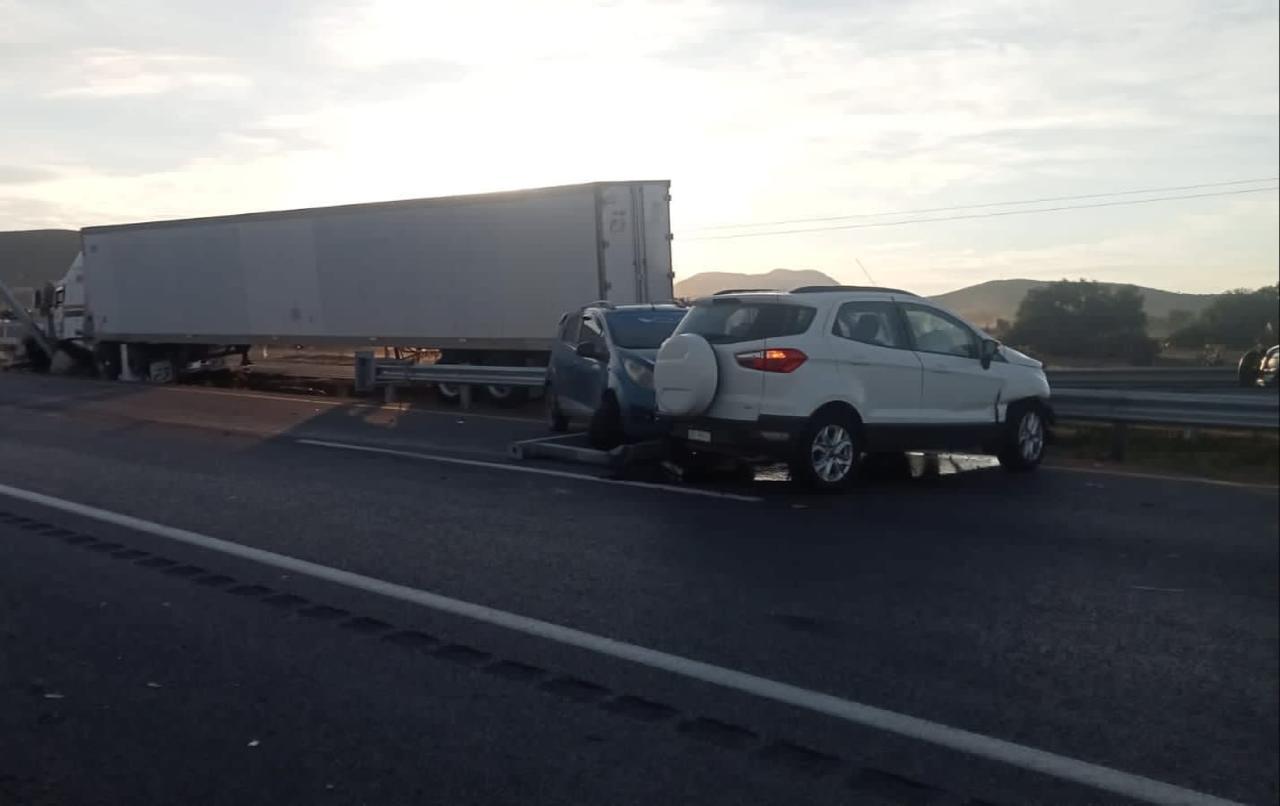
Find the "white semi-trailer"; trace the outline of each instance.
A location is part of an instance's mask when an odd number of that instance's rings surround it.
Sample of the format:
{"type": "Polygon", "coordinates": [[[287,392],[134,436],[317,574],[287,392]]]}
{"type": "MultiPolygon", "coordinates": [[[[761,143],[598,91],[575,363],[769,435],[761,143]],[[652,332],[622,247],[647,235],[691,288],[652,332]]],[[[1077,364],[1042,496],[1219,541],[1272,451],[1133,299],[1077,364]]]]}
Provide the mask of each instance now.
{"type": "Polygon", "coordinates": [[[596,183],[520,191],[85,228],[81,253],[55,292],[43,299],[45,332],[65,355],[91,361],[106,375],[132,374],[161,382],[214,367],[258,344],[367,345],[438,349],[444,363],[543,365],[561,314],[598,299],[621,304],[665,301],[673,298],[668,181],[596,183]]]}

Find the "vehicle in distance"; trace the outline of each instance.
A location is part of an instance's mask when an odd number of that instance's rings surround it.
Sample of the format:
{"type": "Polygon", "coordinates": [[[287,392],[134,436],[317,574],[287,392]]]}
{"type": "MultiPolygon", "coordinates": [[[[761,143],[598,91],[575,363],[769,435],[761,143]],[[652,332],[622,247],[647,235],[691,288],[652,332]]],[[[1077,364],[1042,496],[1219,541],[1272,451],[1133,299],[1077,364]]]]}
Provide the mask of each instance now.
{"type": "Polygon", "coordinates": [[[865,453],[911,450],[967,450],[995,454],[1008,470],[1032,470],[1042,461],[1051,414],[1049,386],[1041,363],[1000,344],[944,308],[914,294],[890,289],[853,287],[813,287],[786,293],[730,293],[697,300],[658,355],[654,375],[659,416],[669,423],[676,455],[727,454],[749,462],[787,461],[794,479],[820,489],[842,488],[853,478],[860,457],[865,453]]]}
{"type": "Polygon", "coordinates": [[[1256,383],[1260,386],[1271,386],[1276,385],[1278,373],[1280,373],[1280,344],[1268,349],[1260,364],[1256,383]]]}
{"type": "Polygon", "coordinates": [[[657,351],[683,318],[687,309],[674,304],[616,306],[606,303],[596,303],[563,315],[551,352],[544,398],[549,425],[555,431],[566,431],[572,419],[585,419],[591,444],[608,449],[627,439],[656,435],[658,428],[655,416],[653,369],[657,351]]]}
{"type": "Polygon", "coordinates": [[[45,296],[46,333],[62,352],[92,362],[108,377],[127,369],[156,382],[219,367],[254,344],[411,347],[439,350],[441,362],[515,366],[545,366],[552,341],[546,325],[566,310],[597,298],[627,304],[672,299],[668,181],[597,183],[518,191],[85,228],[81,253],[54,292],[45,296]]]}
{"type": "Polygon", "coordinates": [[[1277,372],[1280,368],[1280,345],[1276,345],[1264,351],[1260,346],[1246,352],[1239,360],[1237,370],[1238,383],[1242,386],[1257,386],[1264,387],[1274,385],[1277,379],[1277,372]]]}

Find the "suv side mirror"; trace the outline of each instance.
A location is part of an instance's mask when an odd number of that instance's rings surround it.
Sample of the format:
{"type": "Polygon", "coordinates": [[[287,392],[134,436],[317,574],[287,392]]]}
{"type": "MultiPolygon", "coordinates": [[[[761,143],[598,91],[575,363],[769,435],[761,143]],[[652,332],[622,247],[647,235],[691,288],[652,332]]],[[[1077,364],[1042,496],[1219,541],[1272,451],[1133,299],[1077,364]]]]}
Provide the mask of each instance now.
{"type": "Polygon", "coordinates": [[[984,339],[980,342],[979,349],[979,356],[981,364],[984,369],[989,369],[994,358],[998,355],[999,343],[991,339],[984,339]]]}
{"type": "Polygon", "coordinates": [[[580,357],[598,360],[603,360],[608,356],[602,355],[602,352],[595,343],[587,341],[579,343],[575,352],[580,357]]]}

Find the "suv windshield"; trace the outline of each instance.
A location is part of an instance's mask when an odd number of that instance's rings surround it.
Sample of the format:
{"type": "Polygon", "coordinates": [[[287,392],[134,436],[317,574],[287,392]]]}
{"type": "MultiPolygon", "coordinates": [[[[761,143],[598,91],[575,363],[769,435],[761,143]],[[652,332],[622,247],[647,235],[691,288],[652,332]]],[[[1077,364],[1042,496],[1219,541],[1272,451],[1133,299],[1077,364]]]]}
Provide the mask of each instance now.
{"type": "Polygon", "coordinates": [[[683,309],[658,310],[610,311],[605,316],[614,345],[627,349],[656,349],[670,336],[685,314],[683,309]]]}
{"type": "Polygon", "coordinates": [[[808,329],[817,311],[812,307],[768,301],[756,301],[737,298],[713,298],[697,303],[689,312],[676,332],[700,335],[711,343],[729,343],[803,334],[808,329]]]}

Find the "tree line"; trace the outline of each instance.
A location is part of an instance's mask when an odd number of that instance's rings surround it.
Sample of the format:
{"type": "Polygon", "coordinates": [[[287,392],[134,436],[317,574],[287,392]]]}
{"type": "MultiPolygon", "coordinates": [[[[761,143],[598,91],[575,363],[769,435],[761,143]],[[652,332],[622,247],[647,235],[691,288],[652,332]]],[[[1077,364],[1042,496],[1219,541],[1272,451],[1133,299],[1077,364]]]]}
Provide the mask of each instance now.
{"type": "MultiPolygon", "coordinates": [[[[1147,334],[1148,317],[1143,308],[1143,294],[1134,286],[1114,286],[1086,280],[1064,280],[1029,290],[1018,309],[1015,323],[997,322],[996,336],[1006,342],[1043,356],[1078,358],[1142,365],[1151,365],[1163,346],[1147,334]]],[[[1211,345],[1243,350],[1258,345],[1268,346],[1275,343],[1280,301],[1280,284],[1253,290],[1233,290],[1220,295],[1198,314],[1174,311],[1169,320],[1176,328],[1165,344],[1173,347],[1199,349],[1211,345]]]]}

